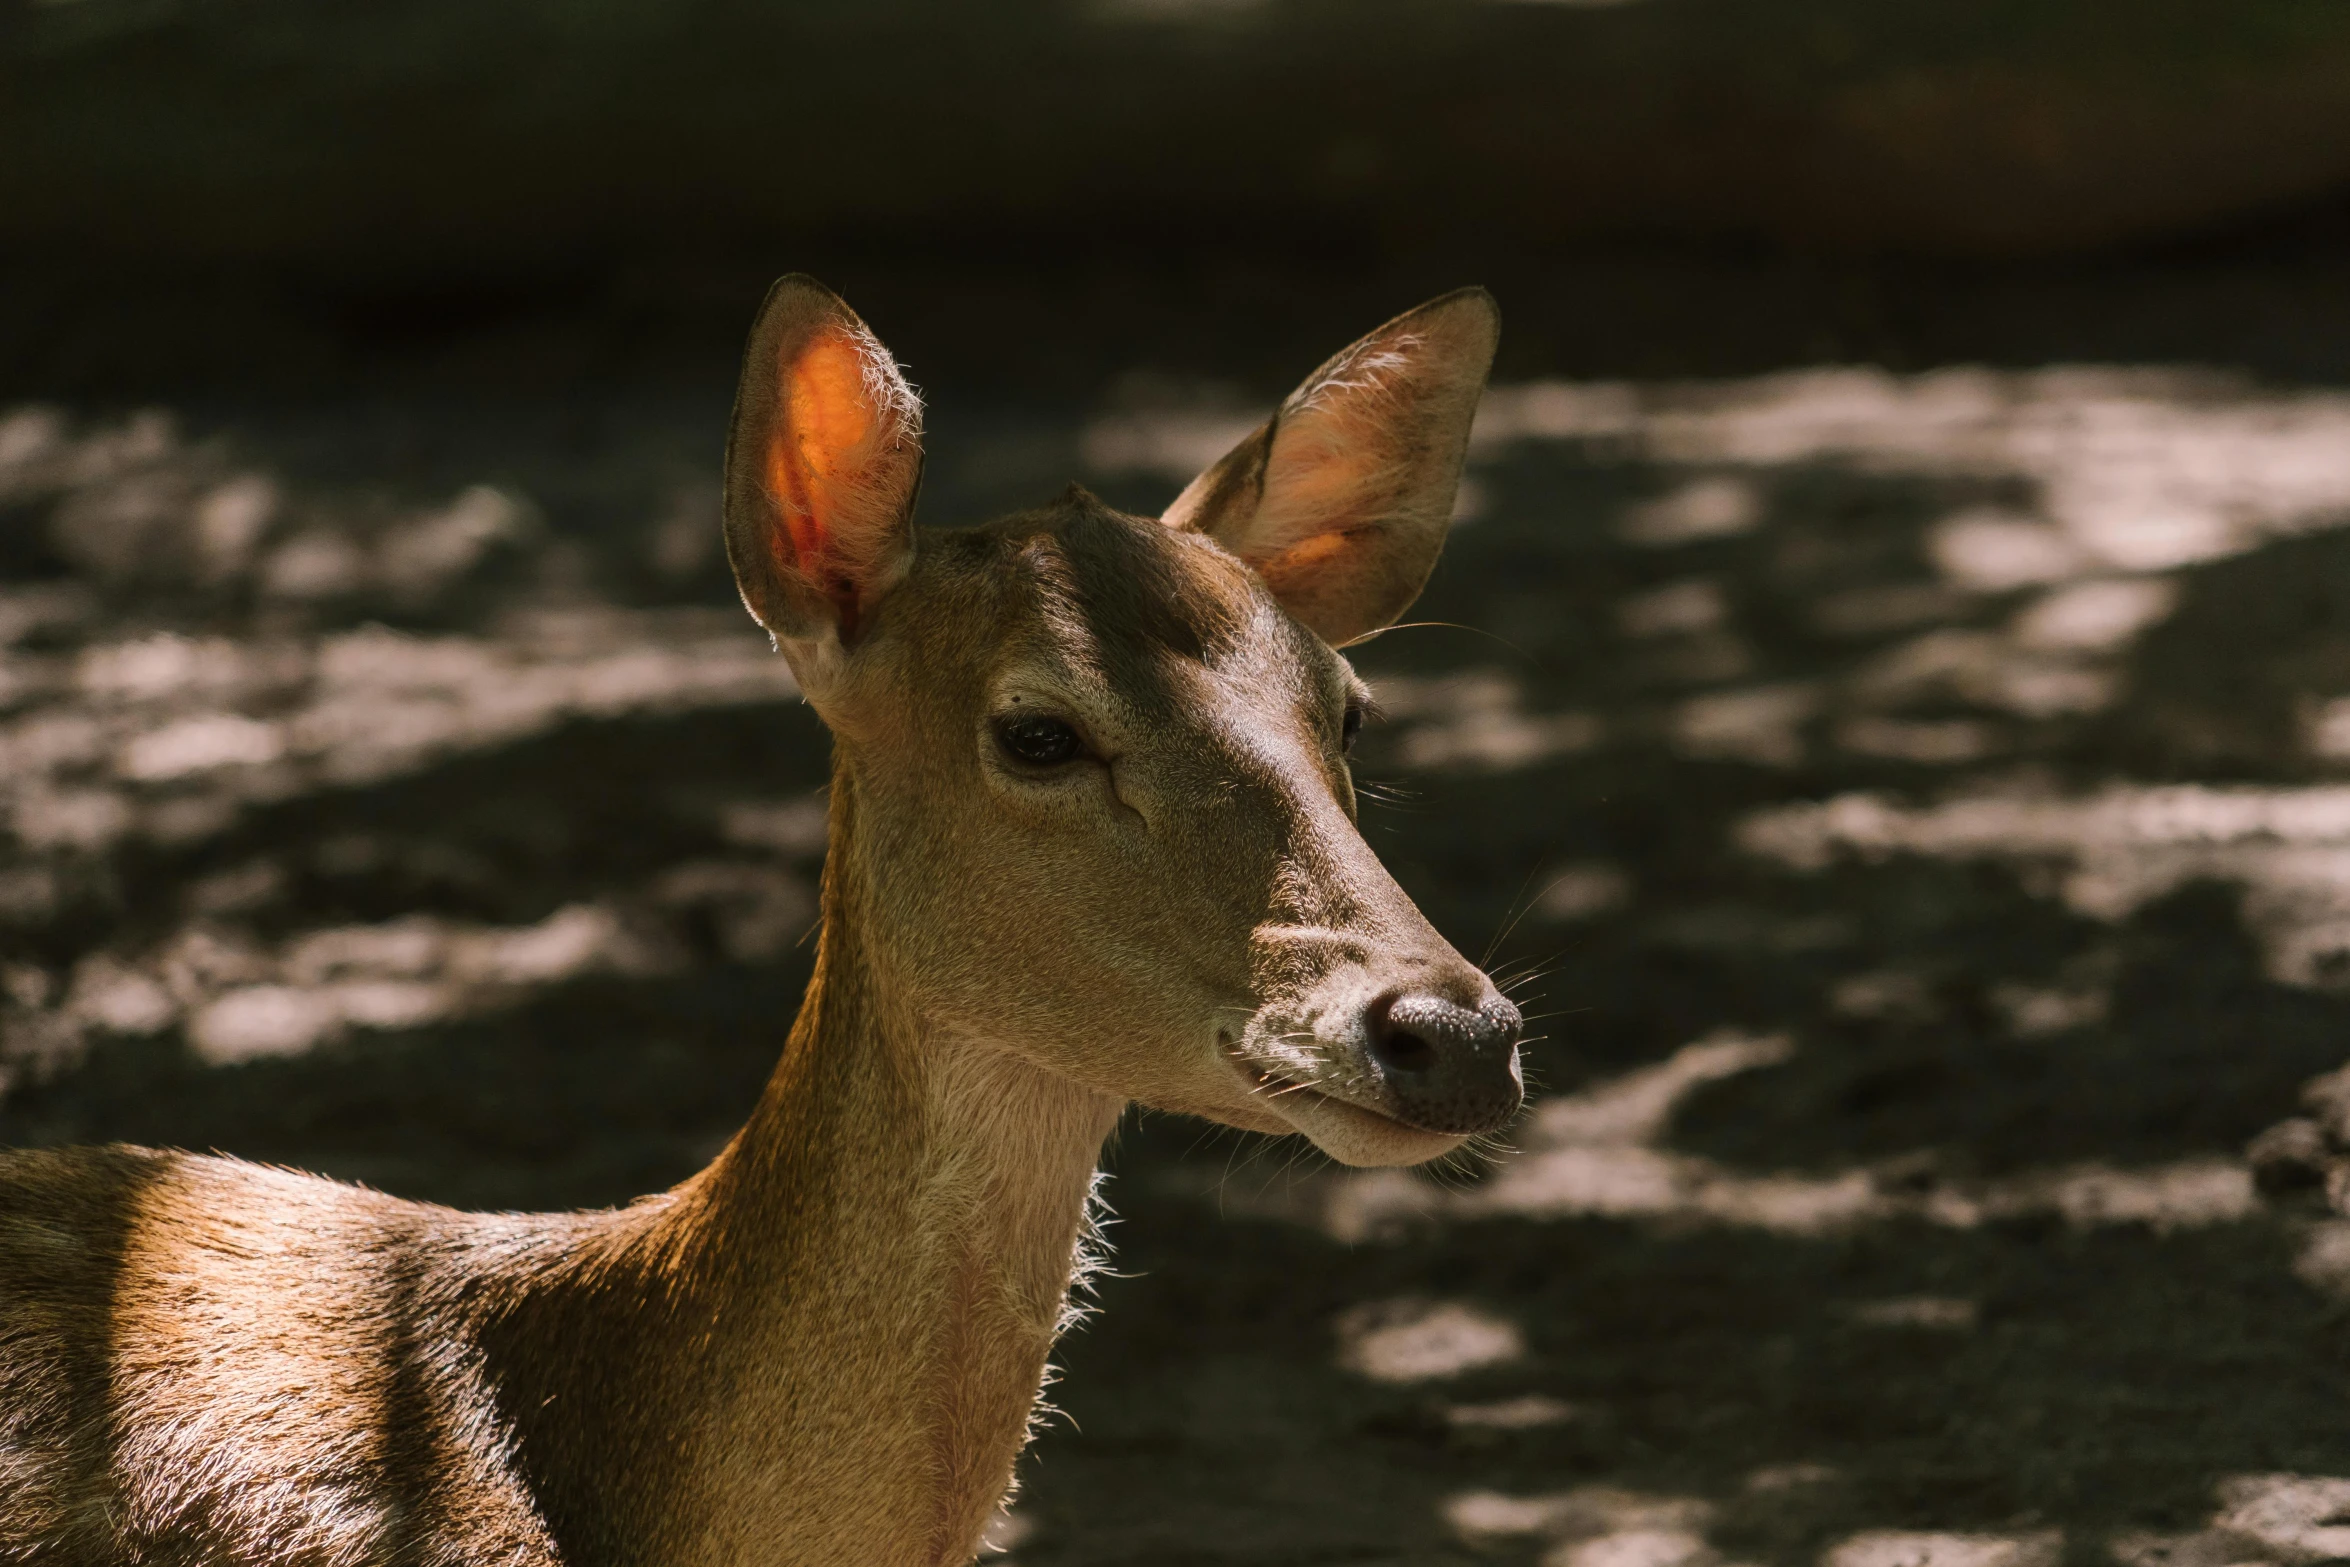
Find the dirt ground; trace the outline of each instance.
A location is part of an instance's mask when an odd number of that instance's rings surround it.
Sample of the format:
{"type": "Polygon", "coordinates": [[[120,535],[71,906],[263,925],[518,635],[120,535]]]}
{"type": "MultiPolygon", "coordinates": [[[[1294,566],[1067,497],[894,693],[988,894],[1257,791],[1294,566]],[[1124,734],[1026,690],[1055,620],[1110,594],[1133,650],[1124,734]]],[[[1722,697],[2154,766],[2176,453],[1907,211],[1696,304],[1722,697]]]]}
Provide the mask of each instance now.
{"type": "MultiPolygon", "coordinates": [[[[1561,374],[1521,353],[1486,404],[1457,536],[1415,620],[1359,652],[1387,712],[1364,744],[1371,839],[1444,931],[1512,977],[1537,1024],[1538,1102],[1492,1169],[1365,1175],[1163,1117],[1130,1122],[1111,1157],[1115,1255],[1000,1539],[1024,1567],[1542,1562],[1572,1567],[2210,1567],[2350,1558],[2350,1228],[2259,1204],[2242,1153],[2350,1043],[2350,398],[2315,364],[2267,381],[2162,321],[2077,365],[2079,323],[2050,305],[2000,367],[1785,345],[1735,374],[1561,374]]],[[[0,1142],[137,1141],[229,1150],[469,1206],[607,1204],[680,1178],[728,1135],[767,1071],[806,976],[825,739],[727,590],[714,510],[728,367],[481,390],[424,376],[254,397],[236,369],[158,400],[31,390],[0,409],[0,1142]]],[[[1155,509],[1274,391],[1251,353],[1225,385],[1126,346],[1046,394],[937,396],[925,521],[971,521],[1082,479],[1119,504],[1155,509]]],[[[2252,291],[2230,308],[2290,345],[2290,304],[2252,291]]]]}

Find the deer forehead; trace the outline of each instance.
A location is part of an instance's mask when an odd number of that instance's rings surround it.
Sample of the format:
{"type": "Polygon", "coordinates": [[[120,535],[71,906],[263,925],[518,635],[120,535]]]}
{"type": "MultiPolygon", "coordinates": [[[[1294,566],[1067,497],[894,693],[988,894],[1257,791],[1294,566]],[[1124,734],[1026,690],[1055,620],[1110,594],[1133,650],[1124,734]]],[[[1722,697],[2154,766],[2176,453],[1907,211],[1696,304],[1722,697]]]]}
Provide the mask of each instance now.
{"type": "Polygon", "coordinates": [[[1294,721],[1340,703],[1359,683],[1343,660],[1283,612],[1252,571],[1210,540],[1115,512],[1080,494],[1046,509],[1015,515],[977,529],[923,536],[910,586],[913,598],[956,600],[964,614],[910,616],[918,628],[937,628],[938,641],[919,656],[925,669],[945,662],[979,681],[972,699],[992,707],[1016,695],[1064,701],[1120,725],[1291,727],[1294,721]]]}

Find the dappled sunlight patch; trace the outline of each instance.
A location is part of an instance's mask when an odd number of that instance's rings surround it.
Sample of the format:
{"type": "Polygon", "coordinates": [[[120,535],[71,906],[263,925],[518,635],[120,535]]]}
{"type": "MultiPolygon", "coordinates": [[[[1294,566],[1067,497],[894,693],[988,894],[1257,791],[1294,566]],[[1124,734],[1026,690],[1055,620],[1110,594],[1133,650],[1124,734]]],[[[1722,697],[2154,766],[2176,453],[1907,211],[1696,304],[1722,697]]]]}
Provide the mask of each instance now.
{"type": "Polygon", "coordinates": [[[406,1029],[444,1020],[458,1013],[462,996],[455,986],[423,982],[359,981],[305,986],[261,985],[242,987],[202,1006],[188,1021],[188,1044],[198,1059],[210,1065],[230,1065],[255,1058],[297,1055],[352,1028],[406,1029]]]}
{"type": "Polygon", "coordinates": [[[1758,662],[1756,651],[1733,627],[1731,601],[1720,583],[1712,578],[1684,578],[1633,594],[1616,605],[1617,631],[1636,646],[1624,668],[1644,681],[1686,686],[1731,681],[1747,677],[1758,662]]]}
{"type": "MultiPolygon", "coordinates": [[[[1691,480],[1660,496],[1629,508],[1618,522],[1617,535],[1625,542],[1639,547],[1662,548],[1739,536],[1759,527],[1764,512],[1757,486],[1740,476],[1716,475],[1691,480]]],[[[1491,427],[1481,416],[1480,431],[1491,427]]]]}
{"type": "Polygon", "coordinates": [[[820,853],[826,845],[829,823],[828,801],[819,794],[780,800],[746,799],[728,802],[719,809],[719,830],[728,843],[802,857],[820,853]]]}
{"type": "Polygon", "coordinates": [[[2037,490],[2035,512],[2014,519],[2052,525],[2063,540],[1961,545],[1951,557],[1977,583],[2053,580],[2072,574],[2063,551],[2127,571],[2163,570],[2249,548],[2265,539],[2339,522],[2350,509],[2350,397],[2326,392],[2273,392],[2212,374],[2146,369],[2064,368],[2015,373],[1956,367],[1907,376],[1865,367],[1790,371],[1741,381],[1672,384],[1540,383],[1494,389],[1480,415],[1477,446],[1484,452],[1527,439],[1600,441],[1658,462],[1763,467],[1835,460],[1881,474],[2024,479],[2037,490]]]}
{"type": "Polygon", "coordinates": [[[107,732],[102,722],[85,713],[61,711],[43,713],[0,727],[0,767],[11,778],[81,769],[99,760],[107,751],[107,732]]]}
{"type": "Polygon", "coordinates": [[[2311,705],[2305,719],[2305,743],[2313,755],[2331,760],[2350,760],[2350,699],[2337,698],[2311,705]]]}
{"type": "Polygon", "coordinates": [[[8,820],[21,844],[36,851],[53,850],[88,852],[104,849],[128,835],[139,818],[130,803],[113,791],[83,788],[48,788],[37,785],[17,793],[8,820]]]}
{"type": "Polygon", "coordinates": [[[1873,657],[1855,670],[1843,688],[1850,703],[1861,708],[1883,708],[1918,702],[1952,699],[2024,718],[2045,719],[2093,713],[2109,705],[2120,690],[2117,673],[2108,666],[2021,646],[2013,636],[1995,632],[1943,628],[1930,631],[1873,657]]]}
{"type": "MultiPolygon", "coordinates": [[[[1114,408],[1088,423],[1078,437],[1079,458],[1086,470],[1103,477],[1149,476],[1180,487],[1220,459],[1264,420],[1271,408],[1239,405],[1211,387],[1170,387],[1156,384],[1139,388],[1126,406],[1114,408]]],[[[1228,0],[1207,0],[1207,4],[1224,5],[1228,0]]]]}
{"type": "MultiPolygon", "coordinates": [[[[1811,761],[1816,737],[1848,759],[1951,768],[2047,749],[2065,724],[2112,712],[2129,698],[2130,655],[2182,602],[2183,570],[2350,521],[2350,396],[2266,390],[2228,379],[2184,372],[2072,368],[2020,373],[1957,368],[1912,375],[1840,367],[1710,383],[1530,383],[1492,389],[1472,447],[1477,462],[1499,464],[1527,443],[1568,442],[1599,466],[1645,461],[1679,482],[1627,505],[1616,519],[1619,540],[1648,548],[1730,539],[1768,527],[1776,540],[1763,565],[1745,552],[1704,556],[1706,574],[1638,587],[1614,606],[1631,683],[1702,688],[1647,714],[1606,714],[1616,739],[1657,737],[1680,756],[1786,769],[1811,761]],[[1795,592],[1802,616],[1827,635],[1874,645],[1827,669],[1780,663],[1786,652],[1729,634],[1723,560],[1741,561],[1740,592],[1795,592]],[[1813,487],[1841,469],[1836,485],[1904,507],[1868,533],[1821,513],[1813,487]]],[[[2308,705],[2307,749],[2319,757],[2350,756],[2350,725],[2308,705]]]]}
{"type": "Polygon", "coordinates": [[[1844,1017],[1912,1023],[1927,1022],[1939,1016],[1943,1009],[1930,975],[1921,969],[1895,967],[1869,970],[1846,975],[1832,983],[1827,998],[1832,1013],[1844,1017]]]}
{"type": "Polygon", "coordinates": [[[318,931],[295,939],[276,953],[251,952],[239,978],[277,980],[235,984],[208,996],[204,972],[194,964],[165,965],[178,982],[191,1048],[200,1060],[222,1065],[258,1056],[297,1054],[355,1028],[408,1029],[509,1003],[517,991],[559,983],[592,973],[648,974],[670,967],[674,960],[628,929],[610,907],[574,904],[531,926],[505,929],[467,926],[422,915],[383,924],[318,931]]]}
{"type": "Polygon", "coordinates": [[[2330,1219],[2308,1225],[2298,1237],[2292,1267],[2295,1277],[2311,1288],[2337,1300],[2350,1302],[2350,1220],[2330,1219]]]}
{"type": "Polygon", "coordinates": [[[1544,1554],[1544,1567],[1708,1567],[1720,1558],[1699,1533],[1669,1528],[1630,1528],[1611,1531],[1589,1539],[1569,1541],[1544,1554]]]}
{"type": "Polygon", "coordinates": [[[2088,795],[2013,793],[1959,794],[1934,805],[1908,806],[1865,792],[1766,810],[1748,816],[1734,831],[1746,851],[1804,870],[1819,870],[1841,856],[1875,861],[1898,855],[2053,864],[2063,867],[2059,890],[2067,905],[2082,914],[2113,922],[2192,881],[2216,878],[2246,887],[2245,921],[2260,940],[2272,977],[2297,985],[2337,982],[2350,956],[2350,788],[2306,789],[2115,784],[2088,795]]]}
{"type": "Polygon", "coordinates": [[[1700,1086],[1790,1061],[1795,1051],[1791,1040],[1783,1034],[1751,1035],[1732,1030],[1717,1032],[1681,1048],[1666,1060],[1576,1094],[1554,1098],[1535,1108],[1526,1131],[1527,1141],[1560,1146],[1631,1146],[1649,1144],[1663,1135],[1678,1105],[1700,1086]]]}
{"type": "Polygon", "coordinates": [[[1704,577],[1675,581],[1630,597],[1618,605],[1618,622],[1625,635],[1637,638],[1690,634],[1717,629],[1729,619],[1728,601],[1719,583],[1704,577]]]}
{"type": "Polygon", "coordinates": [[[1749,1472],[1742,1486],[1749,1494],[1766,1495],[1794,1492],[1831,1484],[1843,1478],[1842,1472],[1832,1466],[1808,1461],[1794,1461],[1763,1465],[1749,1472]]]}
{"type": "Polygon", "coordinates": [[[378,547],[374,573],[398,595],[415,601],[474,569],[495,546],[523,541],[534,527],[527,505],[520,497],[491,485],[475,484],[460,492],[447,506],[427,513],[386,534],[378,547]]]}
{"type": "Polygon", "coordinates": [[[2111,991],[2103,986],[2039,986],[2002,982],[1991,987],[1989,998],[2013,1034],[2020,1038],[2039,1038],[2092,1026],[2106,1021],[2111,1001],[2111,991]]]}
{"type": "Polygon", "coordinates": [[[2240,1475],[2220,1482],[2221,1511],[2214,1519],[2216,1528],[2250,1537],[2287,1562],[2310,1562],[2350,1557],[2350,1478],[2290,1474],[2240,1475]]]}
{"type": "Polygon", "coordinates": [[[406,1030],[507,1008],[532,992],[598,974],[644,977],[674,972],[684,959],[677,933],[650,915],[710,907],[723,949],[745,960],[770,958],[802,937],[814,915],[814,893],[807,881],[770,866],[729,867],[734,874],[713,878],[688,865],[656,881],[651,899],[627,913],[608,903],[571,904],[530,925],[498,927],[415,914],[385,923],[312,930],[271,946],[233,928],[196,923],[140,957],[105,951],[83,957],[59,995],[44,983],[20,996],[0,1027],[0,1058],[53,1060],[88,1034],[151,1035],[181,1026],[195,1058],[211,1065],[302,1053],[359,1029],[406,1030]]]}
{"type": "Polygon", "coordinates": [[[470,928],[427,916],[414,916],[388,924],[321,931],[298,938],[285,949],[281,964],[287,977],[297,983],[318,983],[356,973],[411,975],[442,974],[457,981],[515,985],[565,979],[606,961],[621,969],[644,966],[649,956],[609,907],[576,905],[559,910],[538,924],[512,929],[470,928]]]}
{"type": "Polygon", "coordinates": [[[2064,1540],[2060,1531],[2040,1531],[2021,1533],[1957,1533],[1887,1530],[1873,1530],[1855,1534],[1829,1548],[1821,1557],[1821,1567],[2055,1567],[2062,1555],[2064,1540]]]}
{"type": "Polygon", "coordinates": [[[1571,923],[1598,918],[1619,909],[1630,901],[1635,887],[1630,877],[1621,867],[1605,861],[1589,861],[1560,866],[1544,879],[1531,907],[1540,919],[1560,923],[1571,923]]]}
{"type": "Polygon", "coordinates": [[[292,601],[330,600],[373,592],[409,606],[422,603],[478,566],[497,546],[522,544],[536,531],[528,506],[519,497],[485,484],[465,489],[445,507],[412,517],[372,539],[345,526],[318,525],[291,537],[260,560],[258,582],[265,595],[292,601]]]}
{"type": "Polygon", "coordinates": [[[216,714],[177,722],[139,736],[124,746],[115,765],[119,775],[134,782],[159,782],[236,767],[259,767],[278,760],[286,753],[286,735],[279,725],[230,714],[216,714]]]}
{"type": "Polygon", "coordinates": [[[2079,1228],[2115,1225],[2142,1225],[2157,1231],[2238,1222],[2252,1217],[2259,1211],[2249,1171],[2240,1161],[2213,1158],[2128,1169],[2093,1163],[1981,1183],[1923,1204],[1923,1215],[1963,1227],[1991,1220],[2051,1212],[2079,1228]]]}
{"type": "Polygon", "coordinates": [[[1336,1323],[1340,1366],[1377,1383],[1402,1384],[1439,1380],[1521,1359],[1526,1351],[1522,1335],[1515,1323],[1469,1303],[1405,1298],[1354,1307],[1336,1323]]]}
{"type": "Polygon", "coordinates": [[[787,666],[728,612],[585,610],[513,618],[494,636],[411,636],[376,627],[300,642],[251,645],[159,635],[86,649],[79,657],[74,707],[39,707],[0,722],[0,800],[19,839],[36,848],[94,849],[129,836],[181,842],[221,829],[240,805],[385,779],[456,755],[525,739],[572,720],[656,715],[716,706],[786,700],[798,694],[787,666]]]}
{"type": "Polygon", "coordinates": [[[1604,1486],[1588,1486],[1562,1492],[1527,1496],[1477,1490],[1456,1495],[1443,1504],[1444,1517],[1465,1543],[1485,1550],[1528,1538],[1549,1547],[1540,1559],[1545,1567],[1711,1567],[1721,1558],[1704,1537],[1716,1514],[1713,1505],[1699,1498],[1650,1494],[1604,1486]]]}
{"type": "Polygon", "coordinates": [[[2105,653],[2122,647],[2170,614],[2179,599],[2177,583],[2169,578],[2117,578],[2076,583],[2042,596],[2019,613],[2011,634],[2022,647],[2050,650],[2105,653]]]}
{"type": "Polygon", "coordinates": [[[2003,592],[2023,587],[2063,582],[2091,568],[2094,563],[2060,528],[2027,515],[1999,508],[1971,507],[1946,516],[1930,529],[1926,540],[1931,559],[1953,585],[1981,592],[2003,592]]]}
{"type": "Polygon", "coordinates": [[[103,704],[267,698],[308,676],[308,652],[301,644],[288,641],[240,641],[222,637],[192,637],[163,631],[123,641],[93,643],[82,648],[72,665],[73,683],[81,696],[103,704]]]}
{"type": "Polygon", "coordinates": [[[159,1032],[177,1019],[181,1008],[169,990],[155,978],[109,953],[98,953],[85,958],[76,965],[63,1009],[70,1017],[111,1032],[132,1035],[159,1032]]]}
{"type": "Polygon", "coordinates": [[[1483,1402],[1445,1405],[1443,1412],[1447,1424],[1461,1430],[1511,1432],[1537,1429],[1564,1423],[1576,1416],[1575,1407],[1562,1400],[1542,1394],[1525,1394],[1510,1398],[1483,1402]]]}
{"type": "Polygon", "coordinates": [[[2350,1557],[2350,1478],[2283,1473],[2231,1476],[2216,1487],[2220,1504],[2206,1528],[2180,1533],[2129,1532],[2110,1541],[2111,1554],[2124,1567],[2229,1567],[2241,1563],[2269,1562],[2291,1567],[2350,1557]]]}
{"type": "Polygon", "coordinates": [[[273,473],[242,467],[226,440],[189,441],[169,412],[148,409],[117,423],[79,427],[58,410],[33,407],[0,416],[0,503],[50,502],[49,535],[55,547],[94,580],[118,591],[221,594],[244,591],[297,608],[328,600],[375,596],[403,605],[421,604],[480,569],[494,554],[527,551],[542,531],[528,499],[496,486],[473,483],[442,503],[418,506],[380,493],[298,494],[273,473]]]}
{"type": "Polygon", "coordinates": [[[1686,701],[1672,716],[1669,735],[1676,750],[1695,759],[1743,761],[1772,767],[1792,767],[1804,760],[1804,728],[1821,708],[1821,694],[1814,685],[1792,683],[1706,694],[1686,701]]]}
{"type": "MultiPolygon", "coordinates": [[[[1539,1147],[1529,1138],[1529,1148],[1470,1197],[1447,1205],[1452,1214],[1538,1217],[1688,1218],[1790,1234],[1820,1233],[1867,1222],[1913,1219],[1963,1229],[2006,1218],[2052,1213],[2079,1227],[2138,1223],[2159,1229],[2237,1221],[2257,1211],[2249,1174],[2240,1164],[2216,1160],[2125,1170],[2093,1165],[1984,1181],[1940,1183],[1922,1190],[1882,1179],[1873,1167],[1825,1175],[1755,1175],[1733,1172],[1704,1159],[1645,1147],[1539,1147]]],[[[1358,1210],[1349,1218],[1366,1233],[1377,1233],[1376,1216],[1358,1210]]]]}
{"type": "Polygon", "coordinates": [[[1411,767],[1438,770],[1506,771],[1595,748],[1605,737],[1605,727],[1595,715],[1576,712],[1531,715],[1523,710],[1520,683],[1497,669],[1472,669],[1437,677],[1381,676],[1373,684],[1382,709],[1396,726],[1392,745],[1399,760],[1411,767]]]}
{"type": "Polygon", "coordinates": [[[1499,1157],[1487,1178],[1468,1189],[1442,1189],[1401,1170],[1325,1171],[1254,1193],[1219,1194],[1228,1211],[1310,1225],[1346,1244],[1396,1240],[1431,1226],[1500,1218],[1700,1222],[1788,1235],[1828,1234],[1862,1225],[1906,1221],[1962,1230],[2038,1215],[2081,1229],[2137,1225],[2157,1232],[2239,1222],[2259,1211],[2250,1171],[2241,1161],[2202,1158],[2131,1169],[2090,1162],[1982,1179],[1920,1177],[1914,1161],[1899,1160],[1819,1174],[1743,1172],[1659,1145],[1681,1103],[1700,1086],[1788,1061],[1794,1048],[1785,1037],[1723,1033],[1685,1047],[1662,1063],[1539,1105],[1515,1135],[1517,1151],[1499,1157]]]}

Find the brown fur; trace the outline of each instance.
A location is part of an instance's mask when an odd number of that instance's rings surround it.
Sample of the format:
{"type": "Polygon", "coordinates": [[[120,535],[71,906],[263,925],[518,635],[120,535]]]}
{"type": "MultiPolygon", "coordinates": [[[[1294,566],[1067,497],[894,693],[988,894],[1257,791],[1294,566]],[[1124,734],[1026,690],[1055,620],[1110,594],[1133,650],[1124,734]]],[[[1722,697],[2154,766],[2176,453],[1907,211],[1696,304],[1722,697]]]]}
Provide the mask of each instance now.
{"type": "MultiPolygon", "coordinates": [[[[1355,678],[1231,552],[1204,534],[1114,514],[1083,493],[983,529],[913,536],[904,523],[918,457],[865,457],[852,506],[796,518],[838,580],[785,580],[807,552],[764,547],[785,515],[729,516],[748,603],[770,626],[838,737],[818,968],[773,1078],[745,1128],[706,1171],[616,1212],[470,1215],[237,1161],[127,1148],[0,1155],[0,1561],[56,1567],[679,1566],[764,1561],[803,1567],[943,1567],[968,1561],[1009,1480],[1082,1251],[1098,1149],[1129,1100],[1312,1138],[1355,1162],[1411,1162],[1458,1142],[1390,1119],[1338,1022],[1370,991],[1407,982],[1474,1002],[1490,985],[1430,930],[1361,843],[1336,732],[1355,678]],[[995,751],[990,715],[1051,709],[1084,729],[1093,758],[1046,780],[1022,775],[995,751]],[[1313,1090],[1260,1099],[1251,1073],[1273,1065],[1313,1090]]],[[[775,423],[794,402],[769,388],[738,416],[737,447],[817,439],[775,423]]],[[[847,308],[808,285],[778,304],[868,343],[847,308]]],[[[804,339],[807,323],[763,321],[747,377],[777,374],[774,343],[804,339]]],[[[875,393],[901,433],[919,426],[893,384],[875,393]]]]}

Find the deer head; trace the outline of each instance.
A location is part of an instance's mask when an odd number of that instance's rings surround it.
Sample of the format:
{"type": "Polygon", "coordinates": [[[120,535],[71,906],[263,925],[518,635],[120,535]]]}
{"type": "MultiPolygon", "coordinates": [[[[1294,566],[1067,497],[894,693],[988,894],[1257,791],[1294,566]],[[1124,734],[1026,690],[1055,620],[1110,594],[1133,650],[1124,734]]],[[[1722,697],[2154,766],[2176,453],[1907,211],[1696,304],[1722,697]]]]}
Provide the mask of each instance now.
{"type": "Polygon", "coordinates": [[[875,986],[944,1049],[1000,1049],[1101,1093],[1267,1133],[1296,1131],[1348,1164],[1417,1163],[1508,1120],[1520,1103],[1519,1012],[1427,923],[1361,838],[1348,756],[1369,694],[1338,649],[1390,623],[1416,598],[1439,554],[1499,319],[1489,295],[1465,289],[1398,317],[1330,360],[1156,520],[1123,515],[1075,486],[1048,505],[969,529],[914,529],[921,407],[889,354],[838,297],[798,276],[775,285],[752,334],[726,459],[726,535],[739,589],[837,738],[829,921],[854,923],[875,986]]]}

